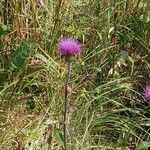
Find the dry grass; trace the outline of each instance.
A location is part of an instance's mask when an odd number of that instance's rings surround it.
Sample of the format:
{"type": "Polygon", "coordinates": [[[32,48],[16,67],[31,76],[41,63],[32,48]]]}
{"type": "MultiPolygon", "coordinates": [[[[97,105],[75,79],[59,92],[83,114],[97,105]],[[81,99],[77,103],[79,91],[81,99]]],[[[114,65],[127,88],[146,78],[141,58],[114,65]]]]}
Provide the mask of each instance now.
{"type": "Polygon", "coordinates": [[[148,0],[115,0],[111,1],[107,0],[95,0],[91,1],[77,0],[32,0],[12,1],[4,0],[0,2],[0,11],[1,15],[0,20],[0,50],[1,55],[0,62],[0,130],[0,149],[21,150],[25,149],[40,150],[54,149],[55,150],[62,149],[63,142],[62,133],[62,117],[64,96],[63,89],[63,83],[66,72],[66,66],[64,61],[59,55],[57,51],[57,44],[60,38],[64,36],[77,38],[83,45],[83,51],[82,55],[74,59],[71,74],[68,117],[68,139],[67,143],[70,150],[97,150],[108,150],[135,149],[136,146],[143,141],[149,142],[149,127],[143,124],[149,121],[149,104],[144,101],[143,95],[143,87],[149,83],[150,75],[150,59],[149,55],[150,47],[150,32],[149,28],[150,24],[150,5],[148,0]],[[24,46],[20,47],[22,42],[24,46]]]}

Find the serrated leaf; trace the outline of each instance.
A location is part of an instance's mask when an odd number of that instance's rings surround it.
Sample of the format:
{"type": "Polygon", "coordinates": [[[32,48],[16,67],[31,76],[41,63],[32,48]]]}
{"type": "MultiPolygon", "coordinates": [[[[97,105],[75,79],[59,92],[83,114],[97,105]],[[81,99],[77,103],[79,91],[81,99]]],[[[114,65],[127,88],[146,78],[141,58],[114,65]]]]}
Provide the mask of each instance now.
{"type": "Polygon", "coordinates": [[[10,68],[13,70],[23,72],[23,71],[25,67],[25,62],[29,57],[31,53],[33,50],[33,46],[31,42],[27,41],[23,41],[18,49],[16,49],[16,50],[12,56],[10,64],[10,68]]]}

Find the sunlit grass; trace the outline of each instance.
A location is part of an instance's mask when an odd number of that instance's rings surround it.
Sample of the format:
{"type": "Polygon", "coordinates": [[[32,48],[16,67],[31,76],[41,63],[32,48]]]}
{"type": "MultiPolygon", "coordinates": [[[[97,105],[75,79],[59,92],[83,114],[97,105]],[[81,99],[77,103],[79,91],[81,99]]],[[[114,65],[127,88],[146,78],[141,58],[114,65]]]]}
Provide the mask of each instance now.
{"type": "Polygon", "coordinates": [[[149,127],[145,124],[150,122],[149,115],[149,104],[144,101],[143,92],[143,87],[150,82],[150,59],[149,55],[150,33],[149,26],[150,28],[150,4],[148,0],[112,0],[95,0],[91,1],[77,0],[56,0],[38,1],[32,0],[28,1],[24,0],[20,1],[15,0],[10,2],[5,0],[0,3],[1,22],[0,25],[0,51],[1,55],[0,62],[0,140],[0,149],[45,149],[43,150],[52,149],[57,150],[62,148],[63,141],[62,137],[63,125],[63,115],[64,87],[63,83],[66,72],[66,66],[64,60],[59,54],[57,48],[57,43],[63,36],[72,37],[79,40],[82,44],[83,53],[72,61],[72,67],[71,80],[69,84],[69,97],[67,143],[70,150],[109,150],[134,149],[141,141],[149,142],[150,134],[149,127]],[[23,41],[26,45],[27,53],[24,54],[23,48],[19,48],[23,41]],[[32,50],[27,51],[31,40],[32,50]],[[41,60],[41,64],[36,64],[34,60],[41,60]]]}

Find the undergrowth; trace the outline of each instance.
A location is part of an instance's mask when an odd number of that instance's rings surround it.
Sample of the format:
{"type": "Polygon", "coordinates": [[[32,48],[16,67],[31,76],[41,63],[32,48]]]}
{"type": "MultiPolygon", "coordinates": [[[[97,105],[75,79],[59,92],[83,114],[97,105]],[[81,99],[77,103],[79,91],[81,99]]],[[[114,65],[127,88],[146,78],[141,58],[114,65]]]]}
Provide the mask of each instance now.
{"type": "Polygon", "coordinates": [[[143,93],[143,87],[150,83],[150,4],[148,0],[95,0],[91,1],[87,0],[48,0],[42,1],[32,0],[12,1],[2,0],[0,3],[0,51],[1,55],[0,60],[0,139],[0,149],[21,150],[25,149],[34,150],[62,149],[63,142],[62,133],[63,124],[62,119],[64,95],[63,91],[64,87],[63,83],[66,72],[66,68],[64,60],[58,53],[57,46],[58,41],[63,37],[72,37],[78,40],[82,43],[82,54],[74,59],[72,68],[71,79],[69,86],[69,100],[68,119],[67,144],[70,150],[135,150],[148,149],[150,140],[150,133],[149,129],[150,119],[150,105],[144,100],[143,93]]]}

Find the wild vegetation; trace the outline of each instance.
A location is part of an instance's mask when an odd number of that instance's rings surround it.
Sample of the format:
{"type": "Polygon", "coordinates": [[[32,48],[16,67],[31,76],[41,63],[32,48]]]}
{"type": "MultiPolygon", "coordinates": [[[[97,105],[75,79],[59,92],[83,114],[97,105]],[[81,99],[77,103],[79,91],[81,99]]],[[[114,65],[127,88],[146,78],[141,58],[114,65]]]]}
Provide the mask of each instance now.
{"type": "Polygon", "coordinates": [[[149,0],[20,0],[1,0],[0,5],[0,94],[0,149],[7,150],[56,150],[63,149],[64,142],[63,137],[64,83],[67,67],[63,57],[58,53],[58,43],[62,37],[71,37],[78,40],[82,45],[82,53],[72,59],[72,65],[69,86],[69,101],[67,113],[67,144],[68,150],[146,150],[150,149],[150,100],[146,101],[144,95],[144,90],[145,86],[150,84],[150,4],[149,0]]]}

